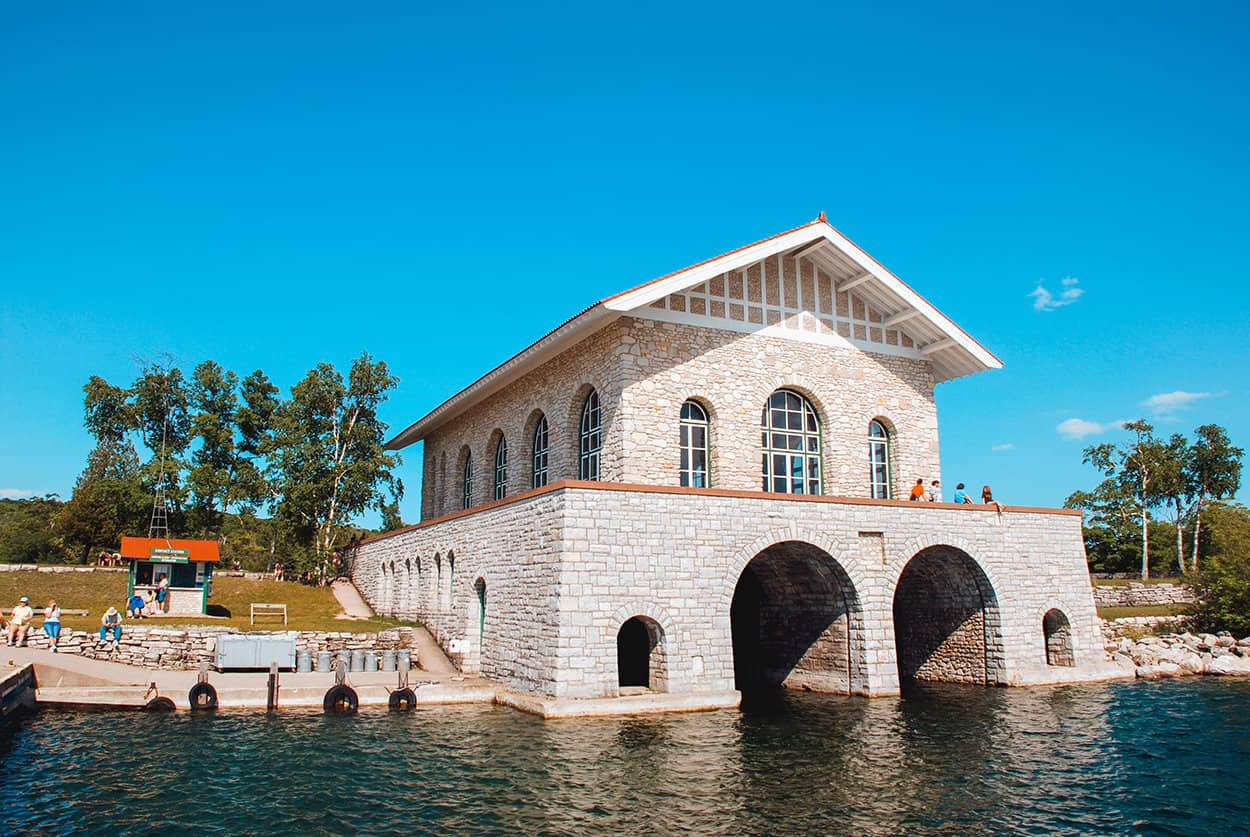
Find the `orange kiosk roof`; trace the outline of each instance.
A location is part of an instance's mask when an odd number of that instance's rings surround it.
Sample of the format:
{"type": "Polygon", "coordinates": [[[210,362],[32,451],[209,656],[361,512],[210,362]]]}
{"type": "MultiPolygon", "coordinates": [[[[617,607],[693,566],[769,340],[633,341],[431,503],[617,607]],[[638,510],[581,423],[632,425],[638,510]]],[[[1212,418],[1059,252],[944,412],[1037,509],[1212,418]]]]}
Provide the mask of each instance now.
{"type": "Polygon", "coordinates": [[[150,538],[122,536],[121,541],[120,552],[123,558],[135,560],[148,560],[174,562],[219,562],[218,542],[205,540],[150,538]]]}

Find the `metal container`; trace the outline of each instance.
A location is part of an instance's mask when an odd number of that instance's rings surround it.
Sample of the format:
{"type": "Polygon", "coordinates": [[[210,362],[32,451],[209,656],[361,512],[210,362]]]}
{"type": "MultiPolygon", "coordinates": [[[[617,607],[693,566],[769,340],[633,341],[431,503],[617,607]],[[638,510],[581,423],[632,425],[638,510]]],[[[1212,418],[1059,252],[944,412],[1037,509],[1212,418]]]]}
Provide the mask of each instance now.
{"type": "Polygon", "coordinates": [[[365,653],[363,649],[356,649],[351,651],[350,660],[350,671],[355,672],[360,672],[364,670],[365,657],[365,653]]]}
{"type": "Polygon", "coordinates": [[[381,665],[383,671],[397,671],[397,652],[393,649],[383,650],[381,657],[381,665]]]}
{"type": "Polygon", "coordinates": [[[336,664],[340,661],[344,662],[350,668],[351,655],[350,651],[344,649],[337,652],[335,659],[336,664]]]}
{"type": "Polygon", "coordinates": [[[285,636],[246,634],[230,634],[217,637],[215,662],[218,670],[259,669],[267,669],[273,663],[277,663],[280,669],[294,669],[296,665],[296,648],[294,636],[285,636]]]}
{"type": "Polygon", "coordinates": [[[312,657],[310,649],[303,649],[298,652],[297,659],[296,671],[300,673],[307,673],[312,671],[312,657]]]}
{"type": "Polygon", "coordinates": [[[378,671],[378,665],[379,661],[377,652],[373,650],[368,650],[365,652],[364,665],[364,671],[369,672],[374,672],[378,671]]]}
{"type": "Polygon", "coordinates": [[[401,671],[408,671],[412,668],[411,653],[410,649],[405,648],[397,649],[397,669],[401,671]]]}
{"type": "Polygon", "coordinates": [[[331,673],[333,666],[333,657],[330,651],[319,651],[317,655],[316,668],[318,672],[327,673],[331,673]]]}

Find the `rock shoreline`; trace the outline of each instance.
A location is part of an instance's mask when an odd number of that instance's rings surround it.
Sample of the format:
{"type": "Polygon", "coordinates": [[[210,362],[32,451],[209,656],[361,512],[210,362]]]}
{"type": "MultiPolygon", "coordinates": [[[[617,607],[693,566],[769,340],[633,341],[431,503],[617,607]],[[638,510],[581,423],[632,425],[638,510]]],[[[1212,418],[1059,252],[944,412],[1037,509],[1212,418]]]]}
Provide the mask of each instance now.
{"type": "Polygon", "coordinates": [[[1136,639],[1126,636],[1110,639],[1105,646],[1109,660],[1126,668],[1132,668],[1138,679],[1160,679],[1201,675],[1250,677],[1250,636],[1238,639],[1226,632],[1194,634],[1187,631],[1183,633],[1142,636],[1136,639]]]}

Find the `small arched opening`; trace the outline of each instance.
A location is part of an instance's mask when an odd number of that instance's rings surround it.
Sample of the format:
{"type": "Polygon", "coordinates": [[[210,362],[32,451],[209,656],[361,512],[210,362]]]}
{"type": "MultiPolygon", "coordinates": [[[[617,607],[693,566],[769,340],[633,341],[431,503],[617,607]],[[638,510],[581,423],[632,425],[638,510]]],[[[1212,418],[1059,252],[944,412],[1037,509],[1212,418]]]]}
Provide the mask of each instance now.
{"type": "Polygon", "coordinates": [[[664,643],[664,632],[660,624],[646,616],[634,616],[623,623],[617,634],[618,670],[618,683],[622,695],[649,690],[661,692],[667,689],[667,664],[664,643]]]}
{"type": "Polygon", "coordinates": [[[920,550],[905,566],[896,586],[893,602],[894,633],[900,685],[905,688],[916,682],[941,682],[995,685],[1000,682],[1003,669],[1000,615],[996,596],[987,576],[976,561],[964,551],[951,546],[939,545],[920,550]]]}
{"type": "Polygon", "coordinates": [[[1070,624],[1068,619],[1064,613],[1058,609],[1051,609],[1044,614],[1043,621],[1043,630],[1045,645],[1046,659],[1048,666],[1058,666],[1069,667],[1074,666],[1074,656],[1072,646],[1072,637],[1070,624]]]}

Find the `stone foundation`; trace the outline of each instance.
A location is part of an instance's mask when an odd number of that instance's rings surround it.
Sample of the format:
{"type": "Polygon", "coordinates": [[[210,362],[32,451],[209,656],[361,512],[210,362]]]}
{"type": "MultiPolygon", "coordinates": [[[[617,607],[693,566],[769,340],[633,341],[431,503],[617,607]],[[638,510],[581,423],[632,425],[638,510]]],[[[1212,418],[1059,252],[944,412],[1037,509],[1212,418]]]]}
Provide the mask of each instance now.
{"type": "Polygon", "coordinates": [[[1156,605],[1171,605],[1192,603],[1196,600],[1192,589],[1183,584],[1162,583],[1149,585],[1138,582],[1131,582],[1126,586],[1094,585],[1093,590],[1096,607],[1132,607],[1156,605]]]}

